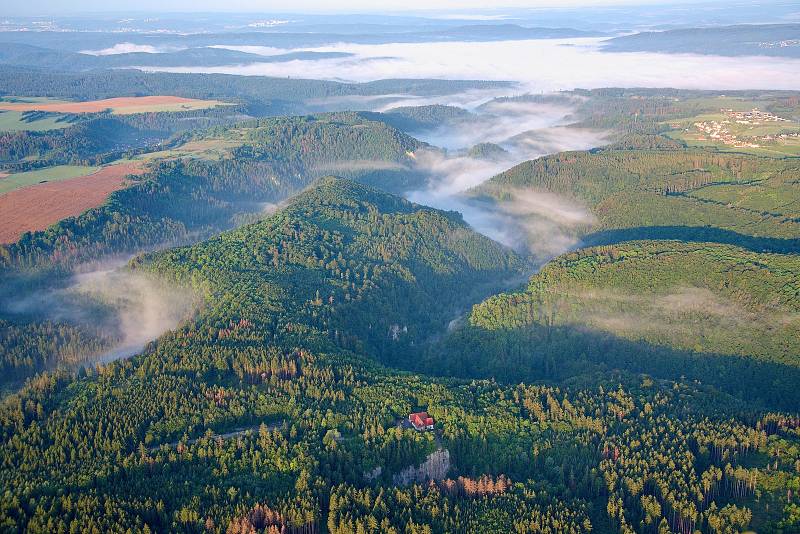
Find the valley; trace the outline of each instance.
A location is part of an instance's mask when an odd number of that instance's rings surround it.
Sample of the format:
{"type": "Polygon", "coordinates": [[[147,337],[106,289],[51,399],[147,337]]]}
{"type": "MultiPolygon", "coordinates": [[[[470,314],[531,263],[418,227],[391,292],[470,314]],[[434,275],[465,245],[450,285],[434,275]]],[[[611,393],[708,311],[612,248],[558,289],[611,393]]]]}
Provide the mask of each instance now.
{"type": "MultiPolygon", "coordinates": [[[[54,18],[51,23],[16,16],[0,23],[0,506],[0,532],[184,532],[325,534],[493,532],[668,534],[791,533],[800,529],[800,164],[793,140],[800,123],[800,97],[790,72],[780,84],[766,76],[796,63],[790,46],[757,46],[745,39],[791,43],[795,24],[731,26],[731,11],[712,4],[699,15],[665,6],[508,11],[509,20],[386,15],[219,16],[184,15],[150,19],[54,18]],[[617,63],[616,78],[535,62],[511,79],[500,79],[532,49],[617,63]],[[680,75],[711,61],[727,76],[687,83],[680,75]],[[751,84],[725,62],[766,63],[765,76],[751,84]],[[481,54],[439,64],[452,44],[481,54]],[[676,29],[652,27],[650,9],[675,22],[676,29]],[[709,34],[730,46],[726,54],[708,43],[709,34]],[[661,83],[673,62],[675,89],[661,83]]],[[[784,5],[741,10],[788,15],[784,5]]]]}

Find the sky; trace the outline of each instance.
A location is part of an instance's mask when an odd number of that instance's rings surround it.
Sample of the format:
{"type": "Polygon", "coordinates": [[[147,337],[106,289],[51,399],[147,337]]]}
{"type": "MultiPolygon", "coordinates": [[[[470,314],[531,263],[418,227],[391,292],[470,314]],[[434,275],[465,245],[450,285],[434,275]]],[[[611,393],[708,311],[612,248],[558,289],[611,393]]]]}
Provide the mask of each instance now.
{"type": "Polygon", "coordinates": [[[0,15],[71,14],[69,13],[154,11],[191,12],[205,11],[244,12],[389,12],[465,10],[482,9],[558,7],[631,5],[662,3],[685,3],[689,0],[674,0],[667,2],[663,0],[500,0],[494,3],[483,0],[377,0],[298,0],[229,0],[222,2],[215,0],[31,0],[23,2],[10,0],[5,7],[0,7],[0,15]]]}

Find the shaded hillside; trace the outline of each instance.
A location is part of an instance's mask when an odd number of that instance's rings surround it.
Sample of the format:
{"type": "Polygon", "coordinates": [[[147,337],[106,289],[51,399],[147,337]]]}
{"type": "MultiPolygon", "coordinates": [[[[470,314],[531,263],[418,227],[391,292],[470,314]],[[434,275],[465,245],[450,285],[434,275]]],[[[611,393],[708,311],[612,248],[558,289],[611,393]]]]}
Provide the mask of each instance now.
{"type": "Polygon", "coordinates": [[[800,405],[795,385],[800,378],[800,277],[800,259],[793,255],[759,254],[728,246],[671,242],[636,242],[581,250],[557,258],[532,277],[525,292],[496,295],[473,308],[468,323],[433,353],[426,366],[430,371],[461,376],[494,376],[505,380],[562,379],[595,367],[626,369],[672,379],[684,376],[742,395],[789,408],[800,405]]]}

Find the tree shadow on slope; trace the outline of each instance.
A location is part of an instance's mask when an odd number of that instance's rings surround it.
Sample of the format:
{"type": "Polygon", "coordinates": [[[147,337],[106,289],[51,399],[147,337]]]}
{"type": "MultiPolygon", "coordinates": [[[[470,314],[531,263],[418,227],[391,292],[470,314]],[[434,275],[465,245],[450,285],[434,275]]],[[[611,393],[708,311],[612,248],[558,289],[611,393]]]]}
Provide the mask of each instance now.
{"type": "Polygon", "coordinates": [[[588,373],[617,370],[647,374],[660,379],[677,380],[685,378],[709,385],[746,401],[777,409],[797,410],[800,405],[800,367],[738,355],[693,352],[624,338],[609,333],[575,325],[553,326],[535,325],[523,328],[490,330],[469,326],[460,329],[429,350],[415,368],[420,372],[464,378],[492,378],[504,382],[547,380],[559,382],[588,373]]]}
{"type": "Polygon", "coordinates": [[[585,236],[581,243],[585,246],[596,246],[609,245],[627,241],[648,240],[674,240],[686,242],[709,242],[733,245],[755,252],[761,252],[787,254],[795,254],[800,253],[800,239],[754,236],[715,227],[665,226],[648,226],[631,228],[600,231],[585,236]]]}

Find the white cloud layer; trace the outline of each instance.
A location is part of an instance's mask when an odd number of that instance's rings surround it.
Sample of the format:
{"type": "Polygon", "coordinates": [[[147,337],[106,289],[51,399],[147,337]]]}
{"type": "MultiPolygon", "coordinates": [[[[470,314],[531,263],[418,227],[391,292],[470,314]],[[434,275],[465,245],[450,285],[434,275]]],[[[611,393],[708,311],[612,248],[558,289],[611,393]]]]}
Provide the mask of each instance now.
{"type": "Polygon", "coordinates": [[[155,54],[173,51],[176,51],[177,49],[158,48],[150,45],[141,45],[128,42],[115,44],[114,46],[108,48],[97,50],[84,50],[79,53],[88,55],[101,56],[124,54],[131,53],[142,53],[155,54]]]}
{"type": "Polygon", "coordinates": [[[800,89],[800,60],[787,58],[705,56],[689,54],[627,53],[607,53],[599,51],[601,39],[592,38],[573,39],[524,40],[493,42],[400,43],[372,45],[345,43],[309,49],[322,52],[346,52],[354,55],[349,57],[202,68],[179,68],[159,69],[177,72],[215,72],[235,74],[359,81],[401,77],[415,78],[512,80],[521,82],[526,90],[537,92],[614,86],[637,87],[671,87],[693,89],[800,89]]]}
{"type": "Polygon", "coordinates": [[[531,254],[538,261],[544,261],[564,252],[577,243],[576,228],[593,222],[591,214],[582,206],[553,194],[533,191],[515,191],[511,200],[496,204],[477,202],[464,193],[518,163],[555,152],[586,149],[603,144],[607,141],[605,132],[564,126],[573,110],[567,107],[527,102],[490,103],[480,108],[478,123],[470,122],[421,135],[424,139],[462,148],[481,142],[495,142],[508,150],[504,158],[488,160],[463,155],[447,156],[439,152],[419,151],[416,157],[416,167],[430,175],[428,188],[406,194],[411,201],[442,209],[459,211],[474,229],[503,244],[531,254]]]}

